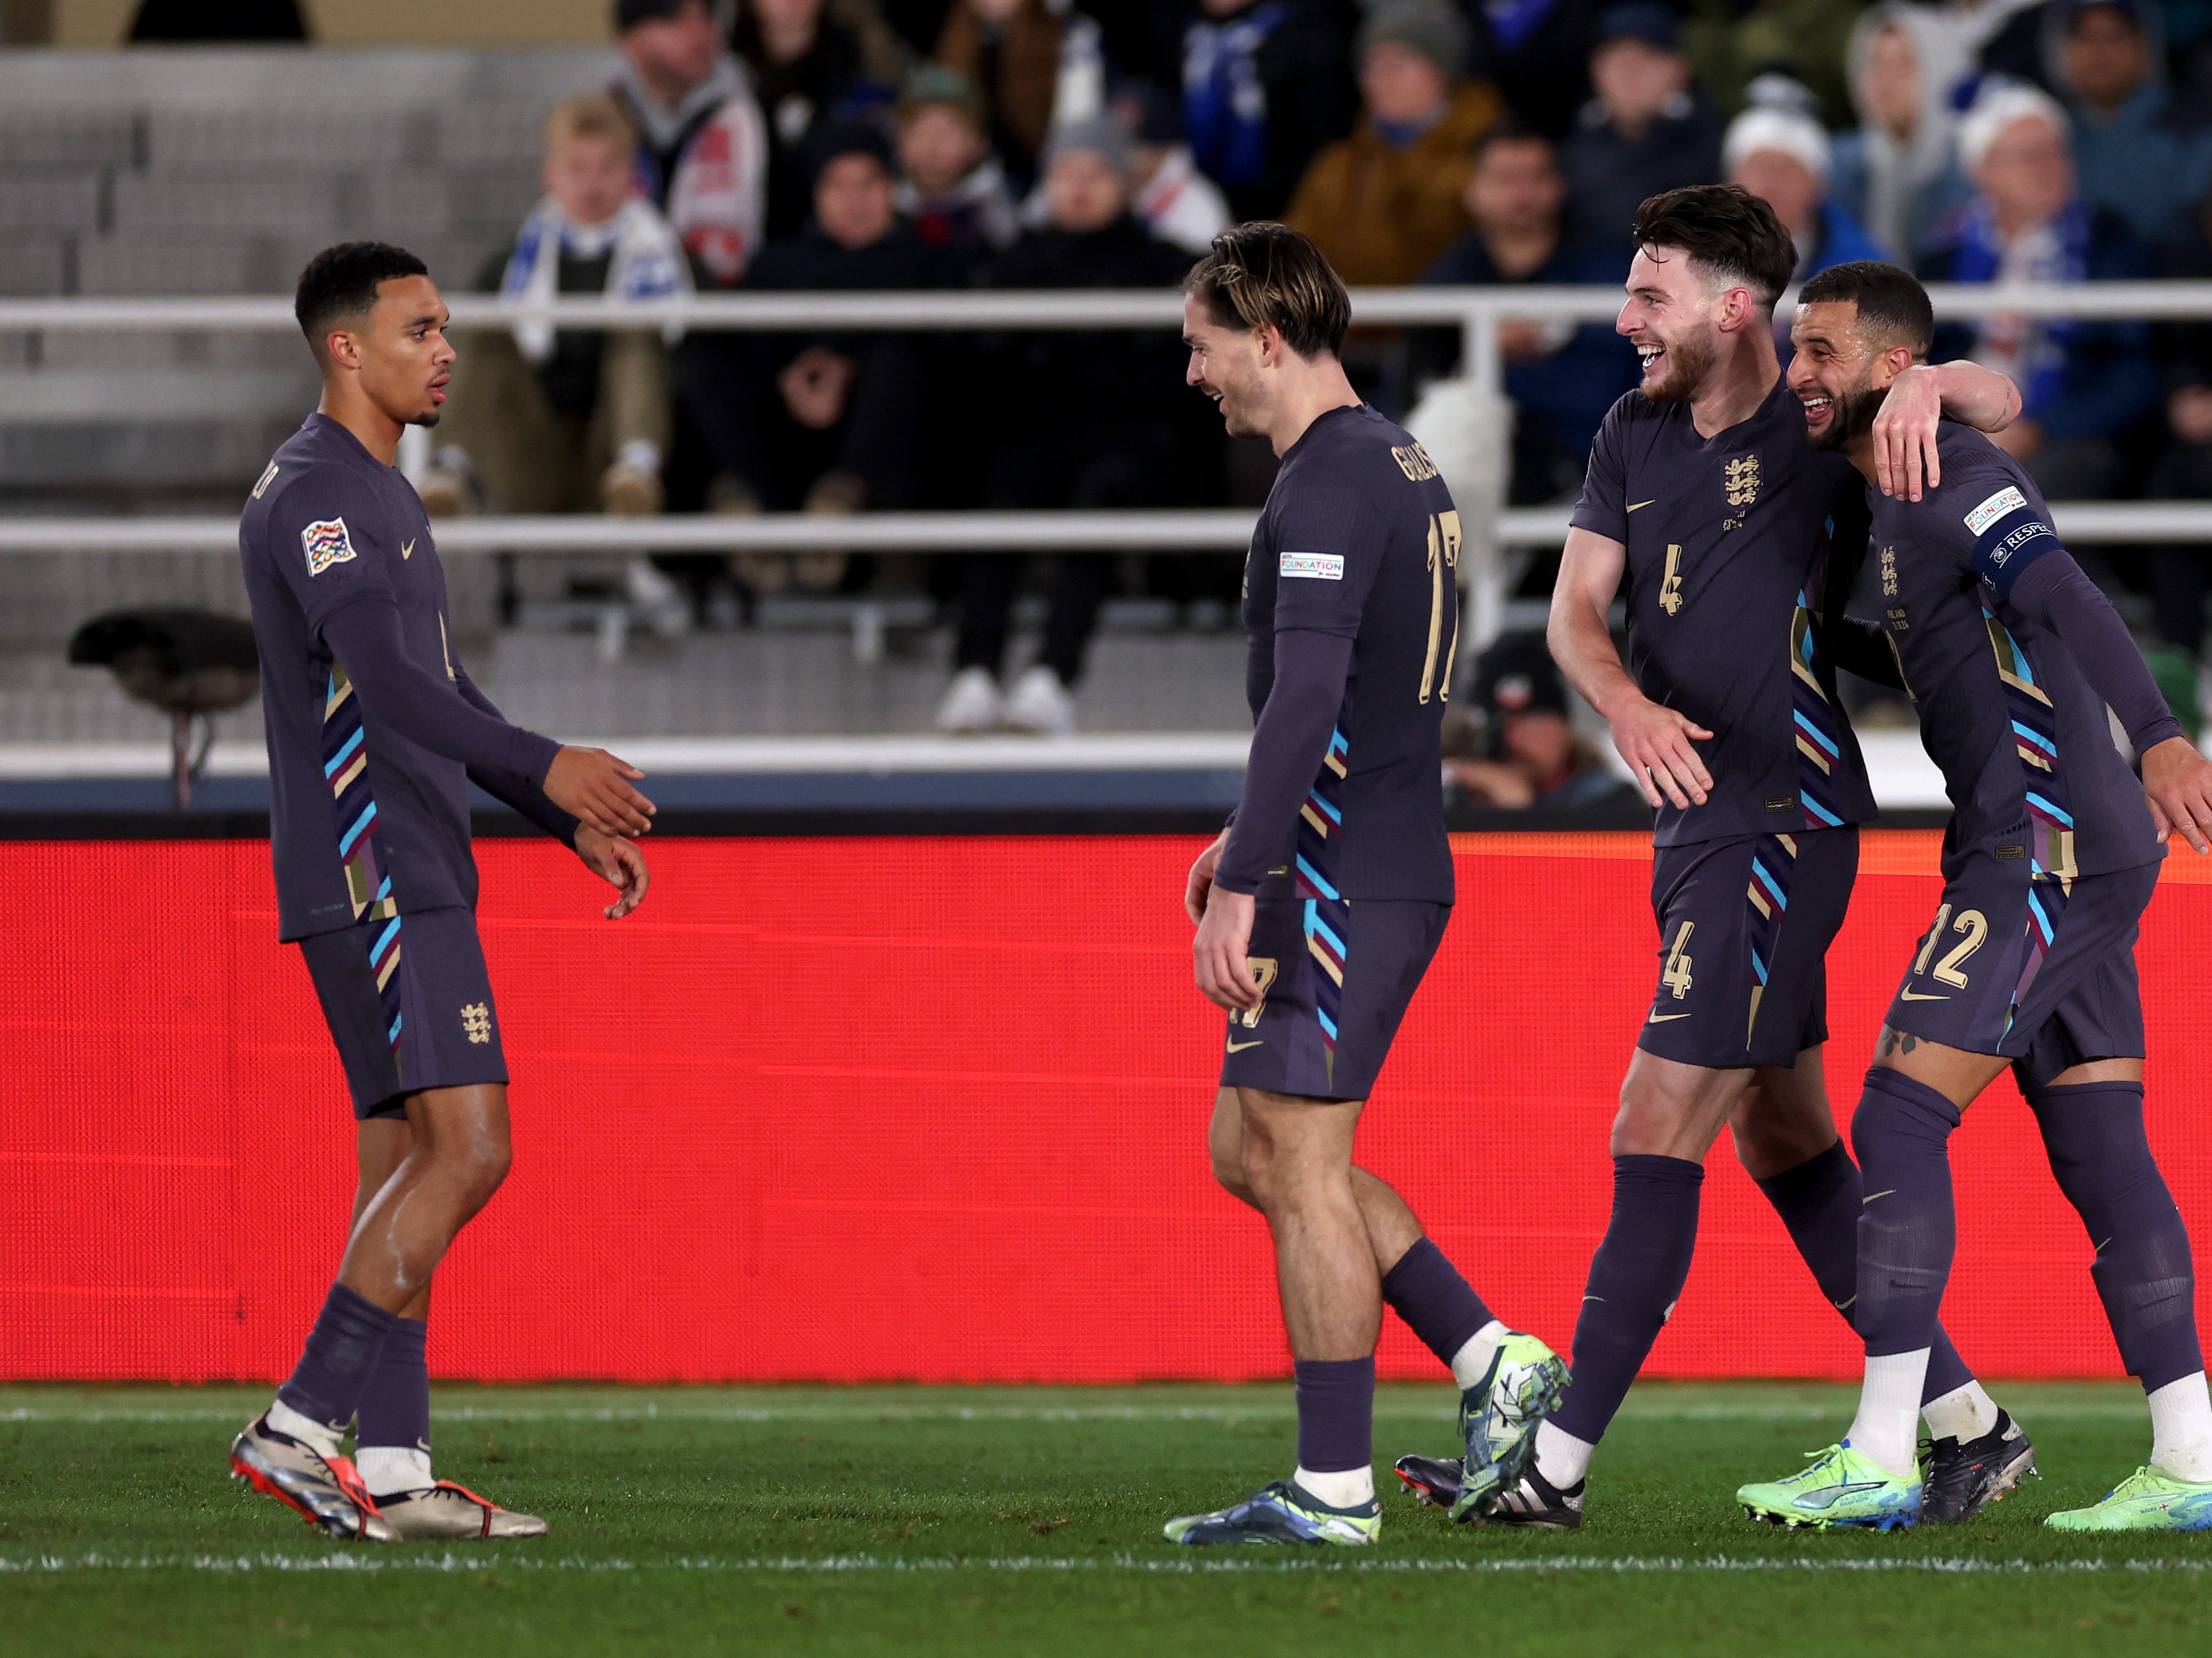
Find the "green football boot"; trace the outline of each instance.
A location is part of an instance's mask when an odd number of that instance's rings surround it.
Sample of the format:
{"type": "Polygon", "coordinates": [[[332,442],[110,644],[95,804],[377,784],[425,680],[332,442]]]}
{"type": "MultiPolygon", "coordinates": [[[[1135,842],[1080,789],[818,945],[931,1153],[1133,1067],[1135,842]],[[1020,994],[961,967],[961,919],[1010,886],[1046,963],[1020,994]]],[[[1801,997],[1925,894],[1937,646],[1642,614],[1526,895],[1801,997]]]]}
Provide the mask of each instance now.
{"type": "Polygon", "coordinates": [[[2046,1517],[2045,1525],[2057,1530],[2076,1532],[2179,1532],[2212,1529],[2212,1485],[2180,1481],[2146,1467],[2137,1470],[2100,1501],[2088,1508],[2056,1512],[2046,1517]]]}
{"type": "Polygon", "coordinates": [[[1371,1498],[1356,1509],[1334,1509],[1323,1504],[1292,1480],[1279,1480],[1224,1510],[1170,1520],[1163,1529],[1170,1542],[1188,1546],[1258,1544],[1366,1546],[1378,1542],[1382,1524],[1380,1502],[1371,1498]]]}
{"type": "Polygon", "coordinates": [[[1884,1531],[1912,1526],[1918,1517],[1923,1492],[1920,1479],[1895,1477],[1844,1442],[1808,1455],[1808,1467],[1798,1473],[1777,1481],[1740,1486],[1735,1497],[1750,1518],[1790,1528],[1849,1526],[1884,1531]]]}
{"type": "Polygon", "coordinates": [[[1566,1365],[1549,1346],[1533,1335],[1510,1332],[1503,1339],[1482,1382],[1462,1394],[1461,1425],[1467,1448],[1461,1486],[1449,1509],[1450,1519],[1465,1524],[1480,1519],[1486,1503],[1498,1491],[1513,1487],[1534,1459],[1536,1427],[1555,1410],[1571,1379],[1566,1365]]]}

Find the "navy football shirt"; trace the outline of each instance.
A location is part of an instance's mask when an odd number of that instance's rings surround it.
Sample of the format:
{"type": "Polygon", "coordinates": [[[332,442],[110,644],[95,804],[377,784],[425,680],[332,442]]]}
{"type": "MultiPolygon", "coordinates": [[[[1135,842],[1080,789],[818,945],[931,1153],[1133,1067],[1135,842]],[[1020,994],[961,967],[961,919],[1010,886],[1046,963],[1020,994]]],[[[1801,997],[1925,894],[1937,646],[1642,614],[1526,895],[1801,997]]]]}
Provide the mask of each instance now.
{"type": "Polygon", "coordinates": [[[1811,450],[1801,403],[1781,380],[1752,416],[1709,439],[1698,435],[1688,403],[1656,403],[1633,391],[1616,403],[1600,430],[1571,523],[1627,548],[1629,670],[1645,695],[1715,733],[1696,746],[1713,783],[1705,805],[1658,807],[1654,843],[1665,847],[1748,834],[1795,832],[1869,822],[1876,811],[1856,742],[1835,693],[1833,666],[1821,639],[1826,616],[1837,616],[1863,543],[1863,479],[1843,457],[1811,450]]]}
{"type": "MultiPolygon", "coordinates": [[[[271,837],[283,940],[352,926],[359,918],[475,903],[477,886],[469,825],[468,762],[425,746],[365,707],[323,630],[356,605],[389,605],[397,614],[398,650],[417,684],[433,681],[453,706],[434,711],[440,724],[470,733],[483,763],[536,785],[558,748],[549,739],[490,719],[465,701],[457,684],[447,636],[447,586],[419,497],[402,474],[374,459],[343,426],[318,413],[277,450],[240,518],[240,552],[257,640],[271,784],[271,837]]],[[[363,676],[386,665],[356,663],[363,676]]]]}
{"type": "MultiPolygon", "coordinates": [[[[1276,823],[1250,823],[1243,810],[1217,877],[1228,890],[1250,891],[1270,870],[1298,863],[1301,883],[1327,897],[1452,902],[1455,884],[1443,807],[1440,731],[1458,641],[1457,574],[1462,531],[1449,491],[1425,452],[1401,428],[1362,404],[1324,412],[1285,453],[1247,554],[1244,615],[1249,629],[1248,699],[1258,720],[1273,688],[1278,633],[1313,632],[1351,641],[1351,671],[1334,728],[1297,817],[1276,823]]],[[[1248,775],[1256,777],[1278,761],[1255,747],[1248,775]]]]}
{"type": "MultiPolygon", "coordinates": [[[[2073,562],[2052,530],[2040,492],[2019,464],[1977,431],[1947,420],[1938,435],[1943,482],[1915,505],[1869,493],[1885,625],[1920,719],[1924,749],[1943,774],[1954,814],[1944,843],[1946,868],[1972,854],[2014,863],[2033,878],[2058,880],[2139,866],[2164,858],[2140,784],[2114,744],[2106,703],[2045,607],[2014,588],[2046,560],[2073,562]]],[[[2179,732],[2124,629],[2112,629],[2115,660],[2093,665],[2137,694],[2117,695],[2145,742],[2179,732]]],[[[2069,603],[2110,609],[2100,595],[2084,592],[2069,603]]]]}

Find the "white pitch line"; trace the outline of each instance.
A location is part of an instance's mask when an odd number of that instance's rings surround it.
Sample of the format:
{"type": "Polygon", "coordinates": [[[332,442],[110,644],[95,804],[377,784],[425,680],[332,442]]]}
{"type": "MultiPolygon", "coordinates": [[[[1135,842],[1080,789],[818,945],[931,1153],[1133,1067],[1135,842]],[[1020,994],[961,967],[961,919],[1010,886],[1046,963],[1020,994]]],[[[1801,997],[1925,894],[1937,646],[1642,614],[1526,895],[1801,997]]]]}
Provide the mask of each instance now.
{"type": "MultiPolygon", "coordinates": [[[[1207,1406],[934,1407],[864,1404],[769,1407],[689,1406],[542,1409],[433,1406],[440,1421],[501,1423],[654,1421],[747,1424],[869,1422],[1154,1422],[1236,1423],[1295,1420],[1295,1407],[1287,1398],[1279,1403],[1207,1406]]],[[[1651,1421],[1811,1422],[1847,1416],[1847,1404],[1639,1406],[1632,1399],[1620,1412],[1620,1419],[1651,1421]]],[[[0,1410],[0,1423],[235,1423],[252,1412],[250,1404],[236,1407],[173,1410],[27,1406],[0,1410]]],[[[2035,1420],[2140,1420],[2146,1415],[2139,1400],[2110,1402],[2059,1402],[2024,1407],[2022,1416],[2035,1420]]],[[[1378,1400],[1376,1419],[1428,1422],[1452,1419],[1449,1408],[1392,1405],[1378,1400]]]]}
{"type": "Polygon", "coordinates": [[[490,1551],[413,1557],[342,1552],[312,1554],[47,1555],[0,1558],[0,1575],[183,1571],[223,1574],[255,1572],[386,1572],[474,1573],[489,1570],[611,1575],[652,1573],[824,1575],[985,1572],[989,1573],[1207,1575],[1230,1573],[1468,1574],[1657,1574],[1927,1573],[1939,1575],[2068,1575],[2118,1570],[2140,1573],[2201,1572],[2212,1569],[2212,1560],[2160,1558],[2032,1560],[1960,1557],[1806,1559],[1755,1557],[1560,1556],[1549,1558],[1412,1558],[1335,1561],[1134,1557],[766,1557],[729,1558],[682,1557],[657,1560],[534,1556],[490,1551]]]}

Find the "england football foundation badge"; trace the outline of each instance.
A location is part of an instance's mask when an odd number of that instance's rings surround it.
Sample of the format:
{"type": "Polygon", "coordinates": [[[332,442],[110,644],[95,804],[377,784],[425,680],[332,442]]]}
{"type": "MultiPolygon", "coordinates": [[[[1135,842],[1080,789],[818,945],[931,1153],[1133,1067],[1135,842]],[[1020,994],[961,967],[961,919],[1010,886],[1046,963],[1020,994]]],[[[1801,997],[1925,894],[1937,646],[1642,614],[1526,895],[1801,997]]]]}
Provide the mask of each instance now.
{"type": "Polygon", "coordinates": [[[354,561],[357,555],[351,544],[346,524],[342,518],[311,522],[301,532],[310,577],[317,576],[335,564],[354,561]]]}

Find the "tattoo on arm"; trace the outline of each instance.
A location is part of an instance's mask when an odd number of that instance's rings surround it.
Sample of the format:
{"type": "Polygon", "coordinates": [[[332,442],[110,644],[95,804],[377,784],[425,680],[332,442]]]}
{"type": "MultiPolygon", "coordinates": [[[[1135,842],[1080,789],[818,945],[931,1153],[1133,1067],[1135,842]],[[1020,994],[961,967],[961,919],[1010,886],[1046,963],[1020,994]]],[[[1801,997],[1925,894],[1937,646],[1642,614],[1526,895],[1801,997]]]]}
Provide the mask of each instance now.
{"type": "Polygon", "coordinates": [[[1886,1025],[1881,1029],[1878,1042],[1879,1056],[1888,1057],[1899,1052],[1909,1054],[1916,1048],[1920,1040],[1909,1033],[1901,1032],[1886,1025]]]}

